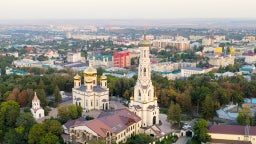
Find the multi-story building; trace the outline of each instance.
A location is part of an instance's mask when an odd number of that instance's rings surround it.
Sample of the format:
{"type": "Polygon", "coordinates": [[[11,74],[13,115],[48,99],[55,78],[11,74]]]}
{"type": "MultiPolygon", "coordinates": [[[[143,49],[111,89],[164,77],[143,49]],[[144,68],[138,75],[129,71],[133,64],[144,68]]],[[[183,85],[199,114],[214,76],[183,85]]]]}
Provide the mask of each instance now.
{"type": "Polygon", "coordinates": [[[105,110],[109,109],[109,89],[107,86],[107,77],[105,76],[101,76],[100,79],[100,85],[97,84],[97,70],[93,68],[91,63],[90,63],[88,68],[84,70],[84,84],[81,83],[81,77],[77,74],[74,78],[74,87],[72,90],[73,104],[81,106],[83,109],[87,111],[95,109],[100,110],[102,109],[105,110]]]}
{"type": "Polygon", "coordinates": [[[203,68],[193,67],[183,67],[185,68],[181,68],[181,77],[186,78],[186,77],[190,77],[192,75],[197,74],[201,74],[211,72],[209,71],[213,70],[213,67],[204,69],[203,68]]]}
{"type": "Polygon", "coordinates": [[[168,46],[172,48],[175,48],[179,50],[180,51],[184,51],[190,49],[190,41],[186,40],[188,39],[183,39],[179,38],[177,40],[169,39],[164,39],[154,40],[152,43],[153,47],[160,48],[166,48],[168,46]]]}
{"type": "Polygon", "coordinates": [[[68,52],[67,55],[67,62],[73,63],[76,62],[80,62],[81,60],[81,52],[68,52]]]}
{"type": "Polygon", "coordinates": [[[161,63],[153,64],[152,63],[151,68],[153,71],[164,72],[170,72],[181,69],[181,68],[186,67],[196,67],[196,63],[182,62],[177,63],[169,62],[163,62],[161,63]]]}
{"type": "Polygon", "coordinates": [[[243,41],[255,41],[255,36],[245,36],[244,38],[243,36],[243,41]]]}
{"type": "Polygon", "coordinates": [[[245,55],[245,62],[249,64],[256,63],[256,54],[249,54],[245,55]]]}
{"type": "Polygon", "coordinates": [[[209,64],[214,65],[212,66],[221,67],[219,66],[225,67],[229,65],[234,65],[235,57],[230,55],[228,56],[222,57],[224,56],[218,57],[219,56],[215,57],[209,57],[209,64]]]}
{"type": "Polygon", "coordinates": [[[125,143],[127,139],[133,135],[140,133],[141,123],[141,118],[126,108],[121,108],[123,109],[119,109],[106,112],[102,112],[96,119],[89,121],[87,121],[71,126],[69,131],[70,133],[70,138],[71,142],[84,143],[85,143],[90,140],[94,137],[97,138],[101,138],[106,141],[106,143],[110,144],[115,143],[125,143]]]}
{"type": "Polygon", "coordinates": [[[207,38],[203,38],[202,41],[202,45],[205,46],[211,46],[214,42],[212,38],[208,37],[207,38]]]}
{"type": "Polygon", "coordinates": [[[131,59],[130,52],[115,52],[113,58],[114,67],[115,67],[123,68],[130,67],[131,63],[131,59]]]}

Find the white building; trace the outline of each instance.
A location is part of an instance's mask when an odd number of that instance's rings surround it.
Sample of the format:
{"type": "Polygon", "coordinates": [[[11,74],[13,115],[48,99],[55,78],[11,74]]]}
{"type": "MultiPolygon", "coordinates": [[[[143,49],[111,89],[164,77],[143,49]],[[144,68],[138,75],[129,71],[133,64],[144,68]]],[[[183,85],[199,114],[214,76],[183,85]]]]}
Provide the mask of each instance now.
{"type": "Polygon", "coordinates": [[[142,119],[142,128],[149,128],[149,127],[159,123],[159,108],[157,102],[157,98],[154,94],[154,88],[152,84],[151,77],[151,70],[149,54],[149,48],[150,44],[145,38],[141,45],[140,50],[140,56],[138,72],[138,78],[136,84],[134,88],[134,97],[131,97],[130,100],[129,109],[137,115],[142,119]]]}
{"type": "Polygon", "coordinates": [[[81,52],[68,52],[67,55],[67,62],[71,62],[72,63],[77,62],[81,62],[81,52]]]}
{"type": "Polygon", "coordinates": [[[209,70],[208,68],[207,70],[205,69],[193,67],[185,67],[181,69],[181,77],[190,77],[191,75],[198,74],[202,74],[210,71],[209,70]]]}
{"type": "Polygon", "coordinates": [[[256,63],[256,54],[252,54],[250,55],[246,55],[245,58],[245,62],[249,64],[256,63]]]}
{"type": "Polygon", "coordinates": [[[93,68],[91,62],[88,68],[84,70],[84,84],[82,84],[81,79],[82,78],[78,75],[77,74],[74,78],[74,88],[72,89],[73,103],[74,104],[81,106],[84,110],[91,110],[95,109],[99,110],[101,109],[105,110],[109,109],[109,89],[107,86],[107,77],[103,75],[103,76],[100,77],[100,85],[97,85],[97,70],[93,68]]]}
{"type": "Polygon", "coordinates": [[[224,56],[218,57],[209,57],[209,64],[214,65],[212,66],[221,67],[219,66],[225,67],[229,65],[234,65],[235,59],[235,57],[230,55],[229,56],[223,57],[224,56]]]}
{"type": "Polygon", "coordinates": [[[44,117],[44,110],[40,105],[40,101],[37,96],[36,94],[36,92],[32,101],[32,108],[30,109],[32,114],[34,115],[32,116],[36,119],[38,119],[44,117]]]}

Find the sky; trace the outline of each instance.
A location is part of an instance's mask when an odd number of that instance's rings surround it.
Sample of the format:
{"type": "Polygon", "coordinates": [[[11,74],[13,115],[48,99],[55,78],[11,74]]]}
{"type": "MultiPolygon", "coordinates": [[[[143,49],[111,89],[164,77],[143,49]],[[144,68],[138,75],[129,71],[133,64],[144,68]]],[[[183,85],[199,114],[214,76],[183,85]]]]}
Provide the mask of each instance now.
{"type": "Polygon", "coordinates": [[[9,19],[166,19],[189,18],[242,18],[246,19],[251,18],[256,19],[256,0],[0,0],[0,19],[8,20],[9,19]]]}

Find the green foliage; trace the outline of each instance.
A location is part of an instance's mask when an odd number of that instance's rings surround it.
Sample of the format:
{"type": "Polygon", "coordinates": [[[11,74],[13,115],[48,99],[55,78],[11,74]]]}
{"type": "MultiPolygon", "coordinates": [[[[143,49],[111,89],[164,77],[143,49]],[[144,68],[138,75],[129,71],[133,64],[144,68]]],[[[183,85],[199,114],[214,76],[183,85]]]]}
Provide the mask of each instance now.
{"type": "Polygon", "coordinates": [[[5,130],[7,127],[11,127],[13,128],[15,126],[16,120],[19,116],[20,112],[20,107],[18,103],[14,101],[10,100],[11,101],[4,102],[1,104],[0,109],[0,128],[1,130],[5,130]]]}
{"type": "Polygon", "coordinates": [[[49,132],[50,133],[48,133],[41,139],[40,144],[60,144],[60,142],[59,138],[55,135],[49,132]]]}
{"type": "Polygon", "coordinates": [[[248,106],[244,106],[242,109],[242,111],[240,111],[237,118],[237,122],[241,125],[254,125],[253,120],[252,114],[250,108],[248,106]]]}
{"type": "Polygon", "coordinates": [[[47,132],[44,124],[35,124],[30,130],[28,137],[28,143],[31,144],[36,144],[42,140],[40,139],[43,139],[47,132]]]}
{"type": "Polygon", "coordinates": [[[71,119],[75,119],[79,118],[82,114],[82,110],[80,106],[72,105],[74,104],[70,104],[66,106],[63,105],[58,107],[58,118],[62,124],[63,123],[64,123],[71,119]]]}
{"type": "Polygon", "coordinates": [[[210,96],[206,96],[206,97],[202,105],[202,112],[203,116],[205,119],[209,119],[211,120],[214,116],[215,115],[214,102],[210,96]]]}
{"type": "Polygon", "coordinates": [[[56,120],[46,120],[41,124],[37,124],[33,125],[33,126],[30,130],[28,137],[28,143],[31,144],[38,144],[40,141],[40,144],[44,143],[46,144],[50,144],[57,143],[55,144],[61,143],[61,136],[60,136],[62,132],[62,125],[56,120]]]}
{"type": "Polygon", "coordinates": [[[173,121],[177,123],[180,123],[181,119],[181,109],[179,105],[180,104],[174,104],[172,102],[168,111],[167,119],[170,121],[173,121]]]}
{"type": "Polygon", "coordinates": [[[146,144],[150,143],[154,141],[154,138],[148,135],[144,134],[139,134],[137,135],[133,135],[129,138],[127,140],[126,144],[146,144]]]}
{"type": "Polygon", "coordinates": [[[200,141],[205,143],[206,142],[210,141],[211,138],[209,134],[208,136],[208,125],[207,121],[203,119],[199,119],[199,120],[194,126],[194,131],[196,138],[200,141]]]}
{"type": "Polygon", "coordinates": [[[54,91],[54,95],[55,101],[57,104],[61,102],[62,101],[62,97],[61,97],[59,88],[56,84],[54,91]]]}

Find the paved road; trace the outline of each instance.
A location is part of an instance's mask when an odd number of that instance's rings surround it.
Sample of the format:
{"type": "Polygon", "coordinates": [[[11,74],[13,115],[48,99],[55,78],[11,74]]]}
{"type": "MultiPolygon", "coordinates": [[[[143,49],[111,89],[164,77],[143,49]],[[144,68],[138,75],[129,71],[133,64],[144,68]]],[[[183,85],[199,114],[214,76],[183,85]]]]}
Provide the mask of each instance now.
{"type": "Polygon", "coordinates": [[[171,131],[171,125],[167,120],[167,115],[165,114],[159,114],[159,119],[160,119],[162,123],[163,124],[158,127],[162,130],[160,131],[163,131],[165,133],[170,133],[171,131]]]}
{"type": "Polygon", "coordinates": [[[183,137],[179,137],[178,140],[173,144],[186,144],[187,142],[190,138],[191,137],[181,136],[183,137]]]}

